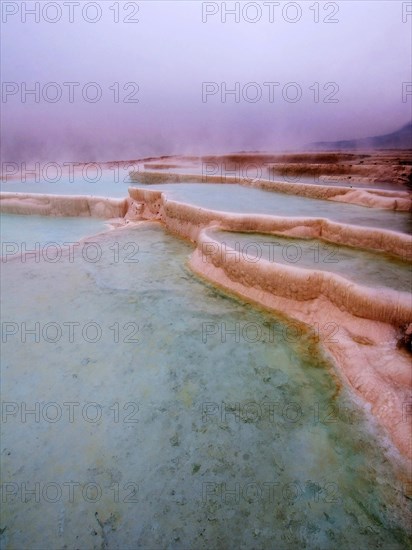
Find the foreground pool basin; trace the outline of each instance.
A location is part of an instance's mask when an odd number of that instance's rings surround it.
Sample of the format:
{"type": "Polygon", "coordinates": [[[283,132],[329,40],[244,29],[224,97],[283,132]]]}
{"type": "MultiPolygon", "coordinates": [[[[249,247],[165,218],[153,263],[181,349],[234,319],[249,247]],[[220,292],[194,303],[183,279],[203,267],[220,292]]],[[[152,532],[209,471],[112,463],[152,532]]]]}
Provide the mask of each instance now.
{"type": "Polygon", "coordinates": [[[10,404],[3,428],[3,483],[8,483],[7,509],[4,521],[7,548],[39,548],[46,532],[52,548],[134,547],[207,548],[217,544],[227,548],[296,548],[407,547],[408,504],[401,481],[381,450],[386,446],[368,415],[346,392],[332,366],[309,334],[301,330],[299,338],[288,338],[288,321],[252,308],[198,280],[185,265],[193,246],[171,236],[156,224],[145,224],[107,233],[96,238],[103,254],[98,262],[87,261],[79,252],[56,263],[11,260],[4,265],[2,291],[4,320],[9,323],[3,350],[3,400],[10,404]],[[21,489],[39,491],[22,500],[21,489]]]}

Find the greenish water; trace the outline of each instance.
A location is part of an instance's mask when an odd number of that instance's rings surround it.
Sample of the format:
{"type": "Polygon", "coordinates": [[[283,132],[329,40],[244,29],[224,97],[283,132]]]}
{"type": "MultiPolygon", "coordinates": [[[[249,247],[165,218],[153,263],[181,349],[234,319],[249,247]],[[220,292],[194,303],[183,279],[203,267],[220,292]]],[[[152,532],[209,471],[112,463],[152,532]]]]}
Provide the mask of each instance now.
{"type": "Polygon", "coordinates": [[[145,186],[143,188],[155,189],[166,192],[170,199],[185,202],[214,210],[243,213],[266,214],[277,216],[327,218],[334,221],[357,225],[387,229],[408,233],[412,230],[410,213],[370,208],[355,205],[315,199],[272,192],[247,187],[235,184],[197,184],[186,183],[182,184],[164,184],[145,186]]]}
{"type": "Polygon", "coordinates": [[[99,219],[75,217],[50,217],[33,215],[27,216],[8,214],[2,214],[0,217],[0,240],[2,248],[1,255],[9,253],[17,246],[17,252],[23,252],[23,244],[26,250],[35,250],[37,242],[43,247],[49,243],[56,243],[62,246],[64,242],[72,242],[80,239],[103,231],[107,229],[107,224],[103,221],[99,219]]]}
{"type": "Polygon", "coordinates": [[[131,184],[129,170],[133,169],[133,165],[126,165],[130,167],[126,171],[123,168],[111,170],[91,169],[70,176],[62,176],[56,181],[52,180],[53,174],[48,175],[45,173],[46,179],[42,177],[37,181],[33,178],[27,178],[27,181],[15,180],[4,181],[0,182],[0,191],[5,192],[34,193],[64,195],[90,195],[120,198],[128,196],[128,188],[131,184]]]}
{"type": "Polygon", "coordinates": [[[356,181],[356,176],[349,181],[342,181],[330,179],[329,181],[322,181],[320,177],[312,176],[299,176],[285,175],[274,172],[266,166],[259,166],[255,163],[248,163],[246,160],[243,164],[230,162],[219,164],[214,162],[189,166],[170,167],[162,168],[158,166],[151,168],[148,162],[146,170],[167,173],[196,174],[204,175],[205,179],[208,175],[227,177],[248,178],[256,181],[265,180],[289,183],[302,183],[316,185],[325,185],[333,187],[345,187],[350,188],[365,189],[369,188],[396,191],[405,191],[406,187],[399,184],[388,182],[377,182],[369,185],[356,181]]]}
{"type": "Polygon", "coordinates": [[[412,267],[410,263],[397,260],[384,253],[375,253],[344,246],[335,245],[312,239],[289,238],[257,233],[244,233],[224,231],[209,231],[210,236],[217,239],[238,253],[238,257],[253,263],[258,262],[260,258],[273,262],[309,269],[333,272],[362,285],[380,288],[385,287],[404,292],[412,292],[412,267]]]}
{"type": "MultiPolygon", "coordinates": [[[[383,228],[408,233],[412,233],[412,221],[410,213],[376,209],[324,200],[320,200],[255,189],[235,184],[210,184],[184,183],[182,184],[164,184],[145,186],[144,188],[165,190],[170,198],[187,202],[215,210],[244,213],[267,214],[282,216],[328,218],[335,221],[358,225],[383,228]]],[[[28,193],[33,193],[105,196],[119,198],[128,196],[128,188],[132,185],[139,185],[131,183],[128,170],[103,170],[95,182],[90,180],[94,177],[93,171],[77,174],[72,177],[62,177],[56,182],[42,179],[38,182],[29,179],[26,183],[16,181],[2,182],[0,186],[1,191],[28,193]]]]}
{"type": "Polygon", "coordinates": [[[2,523],[4,548],[118,548],[178,549],[197,548],[291,548],[407,548],[409,502],[383,450],[385,443],[374,434],[373,424],[340,387],[331,367],[307,333],[290,329],[285,320],[261,312],[218,291],[194,277],[185,265],[193,248],[153,224],[110,232],[98,240],[103,254],[98,262],[86,262],[78,250],[72,262],[67,258],[55,264],[10,262],[4,265],[1,291],[3,321],[8,323],[2,350],[2,399],[9,404],[2,426],[2,484],[7,484],[2,523]],[[25,503],[20,489],[35,490],[39,487],[25,503]],[[28,327],[34,330],[22,343],[22,335],[28,327]],[[129,256],[131,242],[136,253],[129,256]],[[67,324],[73,327],[72,339],[67,324]]]}

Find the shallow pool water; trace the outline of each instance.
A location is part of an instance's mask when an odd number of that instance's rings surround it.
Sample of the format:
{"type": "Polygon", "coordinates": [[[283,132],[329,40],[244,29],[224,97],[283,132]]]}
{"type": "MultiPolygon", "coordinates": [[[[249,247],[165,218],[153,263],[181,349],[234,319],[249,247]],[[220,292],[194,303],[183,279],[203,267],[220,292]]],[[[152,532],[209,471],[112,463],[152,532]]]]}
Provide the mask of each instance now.
{"type": "Polygon", "coordinates": [[[26,250],[34,250],[37,242],[43,247],[48,243],[57,243],[60,247],[66,242],[73,242],[82,238],[98,233],[107,229],[107,224],[103,221],[99,219],[75,217],[46,217],[34,215],[26,216],[10,214],[2,214],[0,218],[0,241],[2,248],[2,253],[8,251],[9,254],[13,248],[13,243],[17,246],[20,252],[24,243],[26,250]]]}
{"type": "Polygon", "coordinates": [[[375,253],[344,246],[340,246],[313,239],[305,239],[289,238],[257,233],[244,233],[214,230],[209,232],[211,236],[237,252],[238,257],[255,264],[261,258],[269,261],[302,268],[333,272],[360,284],[377,288],[387,287],[401,292],[412,292],[412,271],[411,264],[392,258],[388,254],[375,253]]]}
{"type": "Polygon", "coordinates": [[[217,167],[215,163],[210,163],[203,166],[201,164],[189,166],[169,167],[161,168],[159,164],[152,168],[147,162],[146,170],[151,171],[160,171],[164,173],[199,174],[206,176],[209,175],[232,177],[230,176],[249,178],[256,181],[265,180],[289,183],[301,183],[319,185],[325,185],[335,187],[343,187],[365,189],[369,188],[396,191],[405,191],[406,187],[400,184],[385,182],[378,182],[371,184],[359,183],[354,177],[349,181],[340,181],[331,179],[327,181],[322,181],[320,177],[312,176],[293,176],[278,174],[274,173],[265,166],[258,168],[256,164],[252,163],[243,167],[238,164],[227,163],[227,165],[217,167]]]}
{"type": "Polygon", "coordinates": [[[193,248],[152,223],[107,233],[99,242],[102,254],[98,262],[86,261],[78,249],[73,261],[5,263],[2,283],[3,321],[8,323],[2,350],[3,379],[2,398],[8,405],[2,440],[2,481],[7,489],[2,528],[5,548],[44,548],[45,539],[49,548],[263,548],[406,548],[408,502],[402,487],[361,409],[341,389],[333,370],[308,333],[289,329],[286,321],[254,309],[218,291],[194,277],[185,265],[193,248]]]}
{"type": "MultiPolygon", "coordinates": [[[[238,184],[213,184],[183,183],[181,184],[158,184],[144,187],[166,191],[171,198],[216,210],[224,210],[232,212],[312,217],[328,218],[335,221],[358,225],[385,228],[412,234],[412,218],[410,213],[368,208],[349,204],[290,195],[246,187],[238,184]]],[[[82,195],[104,196],[119,198],[128,196],[128,187],[133,186],[141,186],[141,184],[131,182],[129,172],[134,166],[126,164],[126,168],[96,172],[92,171],[76,174],[72,177],[61,177],[57,183],[43,179],[37,182],[32,179],[24,183],[16,181],[1,182],[0,190],[6,192],[82,195]],[[92,178],[98,178],[94,183],[92,178]]],[[[139,170],[139,164],[134,169],[139,170]]]]}
{"type": "Polygon", "coordinates": [[[244,213],[266,214],[282,216],[328,218],[334,221],[364,226],[377,227],[410,233],[412,228],[411,214],[407,212],[400,212],[362,207],[362,206],[296,196],[250,188],[235,184],[197,184],[186,183],[182,184],[164,184],[145,186],[150,189],[155,189],[167,192],[167,196],[175,200],[189,203],[214,210],[244,213]]]}
{"type": "Polygon", "coordinates": [[[128,169],[113,169],[115,170],[90,169],[70,176],[61,176],[57,181],[53,181],[51,174],[41,178],[37,181],[33,178],[27,178],[27,181],[14,180],[4,181],[0,183],[0,191],[5,192],[32,193],[67,195],[89,195],[120,198],[128,196],[128,188],[131,183],[129,172],[133,167],[131,164],[128,169]]]}

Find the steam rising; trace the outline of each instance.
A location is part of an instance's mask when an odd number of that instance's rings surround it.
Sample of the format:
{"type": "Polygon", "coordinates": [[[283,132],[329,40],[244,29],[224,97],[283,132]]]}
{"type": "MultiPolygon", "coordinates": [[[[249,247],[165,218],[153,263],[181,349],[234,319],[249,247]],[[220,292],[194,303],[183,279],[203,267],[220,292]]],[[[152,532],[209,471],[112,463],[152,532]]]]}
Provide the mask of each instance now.
{"type": "MultiPolygon", "coordinates": [[[[310,142],[358,138],[388,133],[404,125],[411,117],[412,90],[401,83],[411,83],[411,16],[402,13],[404,2],[338,2],[337,23],[324,23],[327,2],[320,2],[319,23],[315,23],[309,2],[300,2],[301,19],[293,23],[281,17],[285,2],[273,7],[274,22],[270,22],[264,3],[251,3],[262,8],[262,18],[253,24],[240,15],[240,23],[230,14],[223,23],[222,2],[136,2],[138,23],[124,23],[125,5],[120,2],[120,23],[115,23],[111,3],[101,1],[101,21],[89,24],[77,11],[72,24],[64,10],[61,20],[53,24],[42,19],[37,23],[32,16],[24,23],[20,13],[8,16],[2,24],[2,112],[1,121],[2,161],[100,161],[169,154],[201,154],[248,150],[274,151],[303,149],[310,142]],[[103,93],[101,100],[93,103],[83,100],[83,86],[96,82],[103,93]],[[296,102],[285,100],[283,92],[289,83],[297,83],[303,98],[296,102]],[[52,95],[53,90],[44,86],[52,82],[58,83],[63,93],[59,101],[53,103],[43,100],[43,93],[52,95]],[[337,102],[325,103],[324,99],[331,88],[323,89],[328,82],[338,85],[337,102]],[[255,82],[258,87],[245,88],[252,98],[254,89],[262,92],[262,97],[256,102],[244,100],[245,86],[255,82]],[[34,87],[37,81],[40,86],[40,102],[21,92],[34,87]],[[133,85],[123,89],[126,83],[136,83],[138,103],[122,101],[133,92],[133,85]],[[201,97],[204,83],[214,83],[216,94],[201,97]],[[78,82],[72,104],[64,82],[78,82]],[[4,96],[5,83],[15,83],[18,92],[4,96]],[[239,96],[224,94],[224,88],[234,89],[239,82],[239,96]],[[277,83],[270,102],[268,82],[277,83]],[[120,103],[115,102],[116,82],[120,103]],[[319,83],[317,103],[315,83],[319,83]]],[[[236,2],[226,2],[227,9],[235,7],[236,2]]],[[[286,88],[292,97],[293,88],[286,88]]]]}

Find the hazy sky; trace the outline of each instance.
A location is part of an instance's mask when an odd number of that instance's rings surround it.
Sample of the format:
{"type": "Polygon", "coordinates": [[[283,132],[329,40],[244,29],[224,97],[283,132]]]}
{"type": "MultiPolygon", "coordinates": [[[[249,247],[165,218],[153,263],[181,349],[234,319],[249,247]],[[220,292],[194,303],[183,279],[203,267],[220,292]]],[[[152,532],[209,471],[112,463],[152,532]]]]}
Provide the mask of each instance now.
{"type": "Polygon", "coordinates": [[[2,102],[1,127],[3,161],[115,160],[174,153],[208,153],[244,150],[273,150],[298,148],[311,141],[365,137],[395,130],[411,119],[412,92],[411,57],[412,2],[366,0],[331,2],[222,2],[176,1],[118,2],[114,0],[100,1],[19,2],[2,0],[1,57],[2,102]],[[26,93],[37,88],[36,94],[26,93]]]}

